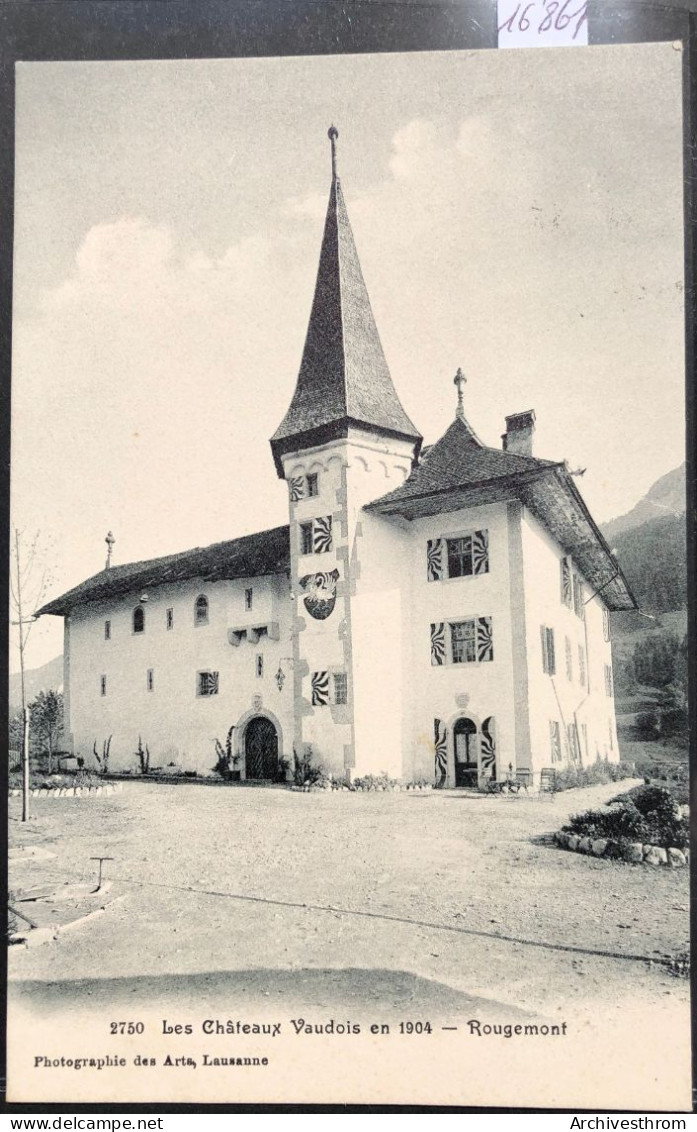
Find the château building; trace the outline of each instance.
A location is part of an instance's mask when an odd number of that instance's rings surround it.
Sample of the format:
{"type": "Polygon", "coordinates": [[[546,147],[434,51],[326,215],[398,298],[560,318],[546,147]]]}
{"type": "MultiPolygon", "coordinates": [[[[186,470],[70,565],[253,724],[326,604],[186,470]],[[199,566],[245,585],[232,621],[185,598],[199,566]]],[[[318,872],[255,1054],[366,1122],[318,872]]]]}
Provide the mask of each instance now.
{"type": "Polygon", "coordinates": [[[289,525],[161,558],[118,566],[107,559],[107,568],[44,606],[40,612],[65,618],[65,724],[70,746],[89,763],[109,738],[111,770],[136,769],[138,744],[149,749],[151,765],[208,773],[215,762],[214,739],[229,740],[243,779],[274,779],[295,757],[307,756],[337,778],[381,773],[455,787],[566,764],[617,758],[609,611],[635,609],[635,599],[585,504],[566,464],[533,455],[535,413],[508,415],[501,450],[483,444],[464,415],[461,371],[457,371],[456,416],[442,438],[428,448],[400,402],[381,346],[336,169],[336,130],[331,128],[332,178],[311,313],[297,383],[287,412],[271,439],[272,456],[288,497],[289,525]]]}

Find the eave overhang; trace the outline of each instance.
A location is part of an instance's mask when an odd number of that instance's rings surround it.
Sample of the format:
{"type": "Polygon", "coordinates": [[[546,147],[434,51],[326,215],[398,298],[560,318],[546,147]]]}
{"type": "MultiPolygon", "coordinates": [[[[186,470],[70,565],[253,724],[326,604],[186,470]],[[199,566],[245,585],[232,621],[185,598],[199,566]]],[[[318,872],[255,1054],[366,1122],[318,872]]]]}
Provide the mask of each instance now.
{"type": "Polygon", "coordinates": [[[521,501],[559,543],[564,552],[573,558],[594,594],[600,592],[605,605],[612,611],[630,611],[637,608],[637,601],[607,543],[592,517],[565,464],[557,463],[546,467],[467,485],[452,487],[399,500],[378,500],[365,506],[366,511],[385,516],[399,516],[409,521],[432,515],[451,512],[470,507],[517,499],[521,501]]]}
{"type": "Polygon", "coordinates": [[[422,437],[392,430],[350,417],[344,417],[338,420],[306,430],[302,433],[287,437],[273,437],[270,442],[275,465],[279,478],[284,478],[282,458],[289,453],[305,453],[310,449],[321,446],[333,440],[348,438],[352,428],[374,435],[379,439],[393,439],[407,442],[413,446],[412,459],[414,463],[418,460],[422,444],[422,437]]]}

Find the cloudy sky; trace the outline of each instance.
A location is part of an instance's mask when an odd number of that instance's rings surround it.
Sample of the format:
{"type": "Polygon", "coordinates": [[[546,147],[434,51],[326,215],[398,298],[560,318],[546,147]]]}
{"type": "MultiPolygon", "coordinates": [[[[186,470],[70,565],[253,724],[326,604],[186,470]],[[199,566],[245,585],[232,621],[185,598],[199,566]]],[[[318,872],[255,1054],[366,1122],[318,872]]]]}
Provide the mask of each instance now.
{"type": "MultiPolygon", "coordinates": [[[[309,313],[330,178],[328,125],[339,127],[339,170],[358,249],[392,375],[406,409],[429,443],[443,433],[455,411],[453,376],[459,365],[467,374],[466,413],[483,441],[498,446],[506,414],[534,407],[537,414],[536,452],[588,468],[579,486],[599,522],[629,510],[654,480],[683,460],[684,414],[680,50],[665,44],[574,49],[215,61],[20,64],[18,68],[13,399],[13,515],[19,526],[45,538],[56,594],[104,567],[106,530],[116,533],[115,562],[127,562],[226,539],[287,521],[287,495],[274,470],[268,443],[292,396],[309,313]]],[[[30,664],[42,663],[62,650],[61,621],[46,617],[34,631],[30,664]]]]}

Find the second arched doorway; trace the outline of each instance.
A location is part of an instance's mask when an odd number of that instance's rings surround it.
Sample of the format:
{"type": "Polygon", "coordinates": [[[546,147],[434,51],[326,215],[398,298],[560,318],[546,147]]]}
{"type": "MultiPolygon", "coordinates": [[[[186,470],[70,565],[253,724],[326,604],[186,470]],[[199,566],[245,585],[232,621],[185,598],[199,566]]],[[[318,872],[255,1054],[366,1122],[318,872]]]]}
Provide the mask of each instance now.
{"type": "Polygon", "coordinates": [[[477,727],[473,720],[468,717],[461,717],[456,720],[453,729],[455,787],[476,787],[478,783],[478,752],[477,727]]]}
{"type": "Polygon", "coordinates": [[[247,724],[244,737],[245,769],[245,778],[250,779],[273,779],[277,777],[279,761],[279,753],[278,734],[272,721],[264,716],[254,716],[247,724]]]}

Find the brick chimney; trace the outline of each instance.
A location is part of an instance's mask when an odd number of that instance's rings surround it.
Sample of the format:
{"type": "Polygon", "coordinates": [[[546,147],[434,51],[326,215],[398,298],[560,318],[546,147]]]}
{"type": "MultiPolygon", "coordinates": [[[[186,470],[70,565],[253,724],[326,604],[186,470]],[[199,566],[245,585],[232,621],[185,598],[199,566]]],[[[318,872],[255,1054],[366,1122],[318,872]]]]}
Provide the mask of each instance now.
{"type": "Polygon", "coordinates": [[[531,456],[533,455],[533,436],[535,428],[535,410],[529,410],[524,412],[506,416],[506,433],[502,435],[503,449],[513,454],[531,456]]]}

